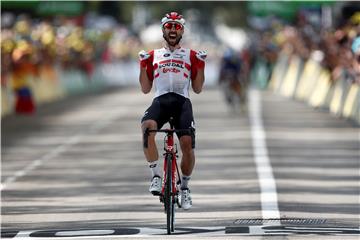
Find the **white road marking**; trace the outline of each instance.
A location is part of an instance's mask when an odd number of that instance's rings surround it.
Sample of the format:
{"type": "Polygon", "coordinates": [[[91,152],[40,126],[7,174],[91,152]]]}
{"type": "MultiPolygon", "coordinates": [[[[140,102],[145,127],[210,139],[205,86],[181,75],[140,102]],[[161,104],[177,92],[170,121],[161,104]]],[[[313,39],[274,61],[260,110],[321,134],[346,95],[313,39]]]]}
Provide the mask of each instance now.
{"type": "Polygon", "coordinates": [[[268,154],[266,142],[266,134],[263,125],[261,110],[262,109],[261,100],[261,96],[258,90],[252,88],[249,92],[249,107],[248,105],[251,128],[252,141],[256,168],[260,186],[261,194],[262,218],[265,219],[280,219],[280,215],[278,207],[277,192],[275,180],[272,171],[270,160],[268,154]]]}
{"type": "MultiPolygon", "coordinates": [[[[40,158],[32,161],[31,163],[22,169],[16,172],[11,176],[7,178],[1,183],[0,187],[0,191],[2,191],[8,187],[8,185],[16,181],[17,179],[26,175],[31,171],[48,161],[58,156],[62,153],[68,150],[69,148],[78,143],[87,135],[84,134],[79,134],[69,138],[66,142],[55,148],[40,158]]],[[[90,133],[94,133],[100,130],[110,124],[118,118],[124,116],[128,112],[129,108],[122,108],[115,112],[108,114],[105,118],[99,119],[93,124],[89,128],[90,133]]]]}
{"type": "MultiPolygon", "coordinates": [[[[206,237],[219,237],[224,238],[232,236],[265,236],[282,235],[305,234],[336,236],[357,236],[359,232],[359,228],[353,227],[319,227],[297,226],[289,226],[285,227],[272,224],[273,225],[244,225],[237,227],[228,227],[224,226],[218,227],[211,227],[177,228],[172,236],[173,238],[206,237]]],[[[110,229],[66,230],[45,230],[19,231],[13,238],[18,240],[22,239],[26,240],[43,238],[50,239],[72,239],[108,239],[137,238],[141,239],[146,238],[152,238],[171,237],[166,234],[166,228],[150,228],[144,227],[142,228],[118,228],[110,229]],[[133,230],[132,233],[126,234],[129,230],[133,230]]]]}
{"type": "Polygon", "coordinates": [[[89,236],[100,235],[107,235],[112,234],[116,231],[114,230],[76,230],[72,231],[60,231],[55,234],[55,236],[63,237],[66,236],[86,236],[91,235],[89,236]]]}
{"type": "Polygon", "coordinates": [[[40,158],[33,161],[28,165],[24,168],[14,173],[14,175],[7,178],[4,181],[1,185],[0,188],[1,191],[5,189],[9,184],[15,182],[17,179],[26,175],[37,167],[43,164],[47,161],[56,157],[60,154],[67,150],[70,147],[75,144],[78,143],[83,136],[79,135],[75,135],[63,144],[55,148],[40,158]]]}

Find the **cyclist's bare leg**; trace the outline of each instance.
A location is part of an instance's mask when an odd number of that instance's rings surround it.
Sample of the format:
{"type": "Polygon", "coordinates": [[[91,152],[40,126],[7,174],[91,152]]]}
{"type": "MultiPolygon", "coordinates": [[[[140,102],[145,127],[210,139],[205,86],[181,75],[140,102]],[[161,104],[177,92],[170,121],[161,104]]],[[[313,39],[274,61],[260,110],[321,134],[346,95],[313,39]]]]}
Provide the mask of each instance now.
{"type": "MultiPolygon", "coordinates": [[[[161,190],[161,170],[158,163],[158,153],[156,144],[155,139],[155,134],[157,133],[149,133],[148,140],[148,146],[147,148],[143,148],[144,154],[149,165],[149,167],[151,171],[152,178],[149,190],[153,195],[157,196],[160,194],[161,190]]],[[[142,129],[143,133],[144,133],[146,129],[152,130],[157,129],[157,125],[155,121],[153,120],[145,120],[142,124],[142,129]]]]}
{"type": "Polygon", "coordinates": [[[181,202],[181,207],[185,210],[187,210],[191,208],[192,204],[192,200],[190,195],[190,191],[188,185],[188,183],[194,167],[195,161],[194,151],[192,147],[192,137],[190,136],[185,136],[187,135],[180,137],[180,144],[182,152],[181,171],[182,171],[181,190],[181,194],[180,198],[181,202]]]}
{"type": "MultiPolygon", "coordinates": [[[[144,154],[148,162],[152,162],[158,160],[158,152],[155,140],[155,134],[157,133],[150,133],[148,139],[148,148],[143,148],[144,154]]],[[[147,120],[142,123],[142,132],[145,132],[146,129],[153,130],[157,129],[157,125],[156,121],[152,120],[147,120]]]]}
{"type": "Polygon", "coordinates": [[[190,176],[192,173],[194,166],[195,162],[195,158],[194,151],[192,147],[192,140],[191,136],[183,135],[185,136],[180,137],[180,144],[182,152],[182,160],[180,165],[181,169],[183,175],[190,176]]]}

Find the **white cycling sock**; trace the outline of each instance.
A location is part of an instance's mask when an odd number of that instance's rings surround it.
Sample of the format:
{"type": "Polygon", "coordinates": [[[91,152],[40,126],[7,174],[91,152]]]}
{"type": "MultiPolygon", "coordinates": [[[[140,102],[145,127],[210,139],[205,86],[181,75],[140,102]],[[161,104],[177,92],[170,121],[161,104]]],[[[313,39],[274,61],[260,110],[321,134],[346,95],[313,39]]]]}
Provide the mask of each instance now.
{"type": "Polygon", "coordinates": [[[150,170],[151,170],[152,177],[156,176],[160,176],[161,178],[161,171],[159,166],[159,162],[157,159],[156,161],[150,162],[148,162],[150,170]]]}
{"type": "Polygon", "coordinates": [[[191,176],[182,175],[181,188],[182,189],[187,189],[188,187],[188,183],[191,178],[191,176]]]}

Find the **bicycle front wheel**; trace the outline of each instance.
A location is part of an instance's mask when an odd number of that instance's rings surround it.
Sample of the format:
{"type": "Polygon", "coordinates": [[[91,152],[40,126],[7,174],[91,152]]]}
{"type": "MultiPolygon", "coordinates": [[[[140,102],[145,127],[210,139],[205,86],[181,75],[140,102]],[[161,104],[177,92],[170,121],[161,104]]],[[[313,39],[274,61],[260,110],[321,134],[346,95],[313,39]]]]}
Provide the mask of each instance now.
{"type": "Polygon", "coordinates": [[[172,231],[174,231],[174,204],[172,194],[172,156],[173,155],[169,154],[166,157],[166,161],[167,165],[166,172],[165,192],[164,200],[167,218],[167,234],[171,234],[172,231]]]}

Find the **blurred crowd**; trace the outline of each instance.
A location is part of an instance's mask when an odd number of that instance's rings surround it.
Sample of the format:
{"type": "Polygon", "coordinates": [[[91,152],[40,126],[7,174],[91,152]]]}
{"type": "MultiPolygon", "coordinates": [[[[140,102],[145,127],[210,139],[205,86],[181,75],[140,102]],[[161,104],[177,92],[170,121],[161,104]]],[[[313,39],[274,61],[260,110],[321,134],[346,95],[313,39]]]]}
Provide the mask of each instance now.
{"type": "Polygon", "coordinates": [[[15,15],[11,13],[2,13],[1,38],[1,83],[2,89],[9,89],[9,91],[13,91],[16,96],[15,110],[19,113],[33,113],[35,106],[31,89],[31,78],[41,81],[46,81],[51,82],[58,81],[58,70],[66,71],[75,69],[84,73],[90,82],[95,70],[96,64],[103,62],[108,63],[114,61],[125,61],[136,56],[140,46],[140,40],[127,28],[118,24],[115,20],[106,16],[98,16],[92,13],[78,17],[65,17],[59,16],[39,19],[30,17],[26,15],[15,15]]]}
{"type": "MultiPolygon", "coordinates": [[[[1,37],[1,78],[2,86],[6,86],[9,82],[13,82],[11,78],[14,72],[25,62],[30,68],[32,73],[36,73],[39,68],[44,65],[58,67],[65,69],[71,69],[75,68],[84,71],[90,78],[94,71],[94,66],[98,63],[105,63],[137,60],[138,52],[142,49],[149,49],[161,46],[162,37],[159,25],[155,23],[156,32],[151,32],[142,38],[142,34],[133,31],[132,27],[120,24],[111,16],[99,15],[93,12],[77,17],[54,16],[50,18],[32,18],[26,15],[16,15],[6,12],[2,14],[1,37]],[[152,35],[159,35],[156,42],[145,39],[150,38],[149,34],[152,35]]],[[[189,45],[200,48],[196,43],[197,41],[188,41],[188,37],[195,36],[187,33],[185,41],[189,45]]]]}
{"type": "MultiPolygon", "coordinates": [[[[87,80],[91,81],[98,66],[105,64],[114,68],[120,63],[133,63],[137,60],[139,51],[143,49],[150,49],[162,46],[162,37],[160,25],[155,23],[147,28],[149,31],[138,32],[134,31],[131,25],[125,25],[120,23],[111,16],[107,15],[100,15],[94,12],[88,12],[83,15],[75,17],[56,16],[38,18],[23,14],[15,14],[11,12],[3,12],[1,18],[1,82],[2,90],[15,95],[15,112],[20,113],[31,113],[35,111],[34,90],[34,82],[54,82],[59,81],[59,72],[68,72],[72,70],[80,71],[85,75],[87,80]]],[[[207,42],[194,41],[194,34],[187,33],[184,40],[187,45],[199,49],[203,49],[207,42]]],[[[114,74],[125,74],[120,71],[114,71],[114,74]]],[[[208,47],[211,51],[215,47],[208,47]]],[[[190,27],[187,31],[193,32],[190,27]]]]}
{"type": "MultiPolygon", "coordinates": [[[[10,89],[23,100],[31,98],[29,79],[30,74],[40,80],[57,81],[57,73],[59,69],[67,71],[75,69],[84,73],[90,82],[94,74],[97,64],[117,62],[128,62],[136,60],[138,52],[142,49],[150,49],[161,46],[159,41],[162,40],[161,31],[157,23],[148,27],[147,31],[140,32],[134,32],[131,26],[121,25],[113,17],[102,15],[92,12],[76,17],[55,16],[47,18],[33,18],[22,14],[18,15],[8,12],[3,12],[1,18],[1,87],[10,89]],[[150,41],[153,37],[158,35],[155,40],[150,41]]],[[[333,23],[327,26],[315,15],[308,11],[299,11],[295,24],[291,25],[277,18],[270,17],[263,20],[265,27],[259,27],[249,23],[248,40],[244,47],[240,49],[223,48],[215,36],[208,37],[205,33],[199,34],[199,27],[189,20],[183,44],[187,47],[196,49],[207,50],[211,61],[220,56],[220,52],[225,49],[223,57],[219,63],[219,82],[225,78],[226,72],[231,71],[236,72],[236,78],[246,89],[248,82],[254,79],[254,75],[261,74],[269,81],[272,69],[278,59],[279,54],[295,55],[300,57],[304,62],[316,55],[316,61],[320,62],[322,66],[330,71],[332,82],[343,79],[360,84],[360,11],[338,22],[333,19],[333,23]]],[[[30,99],[28,104],[18,104],[16,111],[21,112],[33,112],[30,99]]],[[[266,87],[267,82],[264,82],[262,87],[266,87]]]]}
{"type": "Polygon", "coordinates": [[[73,18],[57,17],[50,19],[33,19],[25,15],[15,16],[9,13],[2,14],[1,43],[1,54],[2,62],[1,73],[2,85],[6,84],[8,73],[16,70],[17,65],[25,61],[35,67],[45,64],[56,64],[64,69],[71,68],[83,69],[90,77],[94,69],[94,64],[98,61],[108,62],[114,59],[125,59],[131,55],[136,55],[136,49],[138,49],[139,41],[127,28],[117,25],[109,20],[101,18],[102,24],[92,24],[97,17],[89,16],[73,18]]]}
{"type": "Polygon", "coordinates": [[[257,38],[262,40],[257,42],[255,51],[257,56],[264,59],[270,68],[274,65],[280,53],[299,56],[304,62],[310,58],[314,58],[326,69],[331,73],[331,80],[333,83],[339,79],[344,79],[350,82],[360,84],[360,12],[354,13],[350,18],[340,21],[333,27],[324,27],[320,21],[311,21],[312,18],[305,12],[299,12],[295,25],[285,25],[276,20],[272,22],[271,28],[261,33],[257,38]]]}

